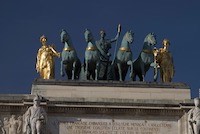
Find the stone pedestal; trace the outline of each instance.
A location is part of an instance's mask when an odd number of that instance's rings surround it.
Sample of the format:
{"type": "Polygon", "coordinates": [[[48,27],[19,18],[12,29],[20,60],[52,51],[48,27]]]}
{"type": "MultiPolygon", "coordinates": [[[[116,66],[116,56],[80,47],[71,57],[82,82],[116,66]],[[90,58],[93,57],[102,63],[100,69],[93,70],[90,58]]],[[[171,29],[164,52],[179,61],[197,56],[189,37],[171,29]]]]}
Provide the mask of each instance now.
{"type": "Polygon", "coordinates": [[[33,99],[36,93],[43,96],[42,105],[46,110],[48,117],[48,134],[165,134],[188,134],[187,113],[193,106],[193,102],[190,98],[190,90],[188,86],[182,83],[170,83],[166,84],[158,83],[128,82],[98,81],[99,82],[91,81],[77,81],[35,80],[32,87],[31,95],[0,95],[0,120],[4,121],[4,118],[9,118],[13,114],[17,116],[22,116],[28,108],[33,105],[33,99]]]}
{"type": "Polygon", "coordinates": [[[190,93],[190,89],[186,84],[180,83],[159,83],[139,82],[135,82],[131,81],[127,82],[111,81],[66,81],[46,80],[38,80],[33,83],[32,87],[31,94],[39,94],[43,96],[50,97],[59,97],[80,98],[86,98],[84,99],[93,98],[95,99],[108,98],[133,99],[155,99],[180,100],[189,99],[191,98],[190,93]]]}

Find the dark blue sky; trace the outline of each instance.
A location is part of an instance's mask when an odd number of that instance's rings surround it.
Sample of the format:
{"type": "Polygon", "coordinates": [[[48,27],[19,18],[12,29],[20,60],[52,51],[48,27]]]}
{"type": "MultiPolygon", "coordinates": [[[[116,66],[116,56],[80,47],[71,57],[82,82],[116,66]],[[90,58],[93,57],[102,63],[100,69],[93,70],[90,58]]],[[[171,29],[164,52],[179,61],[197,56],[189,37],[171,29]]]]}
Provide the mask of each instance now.
{"type": "MultiPolygon", "coordinates": [[[[60,32],[62,28],[66,29],[71,36],[75,47],[81,60],[83,60],[84,53],[86,45],[83,34],[85,28],[89,28],[93,33],[96,39],[100,39],[98,34],[100,29],[105,29],[108,38],[113,38],[116,33],[118,24],[122,24],[122,33],[119,41],[119,45],[123,35],[126,31],[131,29],[135,34],[134,41],[132,45],[133,59],[137,58],[142,47],[144,38],[149,32],[154,32],[157,36],[157,48],[162,47],[161,43],[164,38],[168,38],[171,42],[170,49],[173,55],[176,72],[175,73],[174,82],[183,82],[189,85],[192,91],[192,97],[196,97],[199,95],[198,91],[200,87],[200,81],[199,77],[200,73],[200,62],[199,57],[200,43],[198,42],[200,34],[199,35],[200,27],[200,1],[196,0],[191,1],[187,0],[154,0],[150,1],[146,0],[79,0],[35,0],[31,1],[25,0],[8,0],[0,2],[0,42],[1,46],[0,59],[0,93],[30,93],[31,85],[34,79],[38,77],[38,75],[35,70],[36,54],[41,45],[38,38],[43,34],[47,36],[49,44],[55,44],[57,50],[61,52],[63,45],[60,41],[60,32]]],[[[60,59],[56,59],[56,79],[64,79],[59,76],[60,64],[60,59]]],[[[151,71],[147,73],[147,81],[153,81],[152,69],[151,71]]],[[[114,51],[114,44],[111,51],[112,55],[114,51]]]]}

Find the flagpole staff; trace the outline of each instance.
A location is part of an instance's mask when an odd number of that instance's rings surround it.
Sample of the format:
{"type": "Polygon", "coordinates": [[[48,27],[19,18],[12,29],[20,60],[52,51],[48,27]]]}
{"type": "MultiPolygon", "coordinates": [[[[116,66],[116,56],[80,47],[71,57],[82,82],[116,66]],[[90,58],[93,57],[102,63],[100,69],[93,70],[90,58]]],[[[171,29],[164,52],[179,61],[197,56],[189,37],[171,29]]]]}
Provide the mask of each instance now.
{"type": "Polygon", "coordinates": [[[118,28],[118,36],[116,40],[115,49],[113,58],[111,66],[112,64],[113,66],[115,59],[118,45],[118,40],[121,30],[121,25],[119,23],[118,28]]]}

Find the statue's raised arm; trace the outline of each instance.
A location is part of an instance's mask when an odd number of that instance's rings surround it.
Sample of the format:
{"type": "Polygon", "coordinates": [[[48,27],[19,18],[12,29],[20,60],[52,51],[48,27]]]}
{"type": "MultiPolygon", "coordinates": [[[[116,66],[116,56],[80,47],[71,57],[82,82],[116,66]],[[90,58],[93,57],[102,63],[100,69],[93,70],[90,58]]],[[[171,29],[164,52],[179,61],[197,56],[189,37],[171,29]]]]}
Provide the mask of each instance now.
{"type": "Polygon", "coordinates": [[[110,59],[111,53],[110,55],[109,51],[111,48],[111,44],[114,42],[116,42],[120,34],[121,30],[121,26],[119,25],[118,24],[117,34],[115,38],[113,39],[106,39],[106,32],[103,30],[100,31],[100,38],[97,42],[96,40],[96,45],[100,53],[100,60],[99,71],[98,80],[107,80],[108,78],[107,79],[108,74],[110,71],[110,65],[111,63],[110,59]]]}
{"type": "Polygon", "coordinates": [[[54,56],[59,57],[60,57],[60,53],[55,50],[54,45],[50,46],[49,47],[53,53],[54,56]]]}
{"type": "Polygon", "coordinates": [[[118,39],[121,32],[121,25],[119,24],[117,29],[117,33],[115,37],[115,38],[110,40],[110,43],[112,43],[116,41],[118,40],[116,39],[118,39]]]}

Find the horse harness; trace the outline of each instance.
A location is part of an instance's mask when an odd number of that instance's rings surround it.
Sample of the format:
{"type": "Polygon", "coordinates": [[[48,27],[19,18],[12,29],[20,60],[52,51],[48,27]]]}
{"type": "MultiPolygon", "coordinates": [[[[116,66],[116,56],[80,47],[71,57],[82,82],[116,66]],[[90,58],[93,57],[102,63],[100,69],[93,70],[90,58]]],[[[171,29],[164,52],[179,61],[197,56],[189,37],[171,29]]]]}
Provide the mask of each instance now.
{"type": "Polygon", "coordinates": [[[62,49],[65,51],[70,51],[75,50],[71,47],[67,47],[67,48],[62,49]]]}
{"type": "Polygon", "coordinates": [[[97,47],[95,46],[90,46],[85,49],[88,51],[96,51],[97,49],[97,47]]]}
{"type": "Polygon", "coordinates": [[[131,52],[130,48],[124,47],[120,47],[119,50],[125,52],[131,52]]]}
{"type": "Polygon", "coordinates": [[[148,54],[153,54],[153,51],[152,50],[144,49],[141,51],[148,54]]]}

